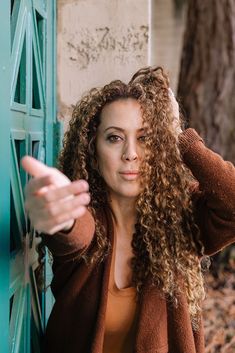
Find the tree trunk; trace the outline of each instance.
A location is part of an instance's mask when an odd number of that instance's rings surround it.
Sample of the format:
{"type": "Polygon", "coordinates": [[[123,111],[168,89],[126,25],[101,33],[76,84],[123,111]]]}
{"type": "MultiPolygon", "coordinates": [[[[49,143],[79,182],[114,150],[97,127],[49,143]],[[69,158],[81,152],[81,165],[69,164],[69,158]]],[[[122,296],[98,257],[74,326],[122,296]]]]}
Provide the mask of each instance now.
{"type": "Polygon", "coordinates": [[[181,67],[178,90],[178,97],[182,103],[189,125],[197,130],[205,140],[207,146],[223,156],[222,157],[235,163],[235,0],[189,0],[188,5],[188,12],[181,63],[181,67]]]}
{"type": "MultiPolygon", "coordinates": [[[[178,97],[182,104],[187,121],[189,126],[195,128],[204,139],[207,146],[219,154],[226,160],[231,160],[235,165],[235,0],[189,0],[187,19],[181,62],[181,67],[178,90],[178,97]]],[[[233,247],[230,246],[222,253],[214,257],[212,269],[216,272],[218,267],[226,265],[231,257],[233,247]]]]}

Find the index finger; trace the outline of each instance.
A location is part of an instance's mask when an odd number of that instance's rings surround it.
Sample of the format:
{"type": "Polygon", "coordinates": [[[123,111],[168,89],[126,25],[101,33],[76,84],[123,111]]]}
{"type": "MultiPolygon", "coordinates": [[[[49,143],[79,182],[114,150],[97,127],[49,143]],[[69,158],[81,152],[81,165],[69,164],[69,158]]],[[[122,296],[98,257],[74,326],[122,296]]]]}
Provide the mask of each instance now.
{"type": "Polygon", "coordinates": [[[174,116],[177,118],[179,118],[179,106],[177,101],[172,90],[170,89],[172,88],[168,88],[169,97],[171,101],[172,108],[174,116]]]}
{"type": "Polygon", "coordinates": [[[32,176],[37,177],[42,177],[47,175],[50,174],[50,167],[47,166],[41,162],[34,158],[29,156],[26,156],[21,159],[21,164],[23,168],[26,172],[32,176]]]}

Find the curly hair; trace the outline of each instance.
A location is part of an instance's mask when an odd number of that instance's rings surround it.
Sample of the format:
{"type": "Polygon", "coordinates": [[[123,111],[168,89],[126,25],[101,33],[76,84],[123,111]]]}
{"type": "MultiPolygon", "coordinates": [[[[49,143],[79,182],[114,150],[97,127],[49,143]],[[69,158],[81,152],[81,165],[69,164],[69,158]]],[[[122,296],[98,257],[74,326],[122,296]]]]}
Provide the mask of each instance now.
{"type": "Polygon", "coordinates": [[[102,110],[105,105],[119,99],[134,98],[140,103],[144,125],[147,130],[147,140],[145,144],[145,160],[141,167],[142,182],[143,188],[136,202],[137,221],[132,241],[132,245],[134,256],[131,263],[133,274],[133,282],[139,295],[142,291],[146,278],[163,291],[167,298],[177,305],[177,294],[182,291],[186,293],[193,330],[197,330],[198,326],[201,308],[201,302],[205,296],[201,260],[204,254],[204,249],[200,239],[200,231],[194,219],[194,205],[192,201],[191,185],[195,179],[190,171],[183,162],[178,145],[178,141],[173,126],[174,117],[169,92],[169,80],[161,67],[148,67],[139,70],[127,84],[119,80],[115,80],[101,88],[93,88],[75,105],[67,132],[64,137],[63,148],[59,157],[59,168],[72,180],[83,178],[88,181],[90,187],[91,201],[89,208],[93,215],[96,223],[96,251],[91,254],[89,259],[85,257],[86,262],[102,261],[109,251],[110,243],[103,226],[97,215],[102,207],[107,208],[109,200],[106,186],[96,167],[96,136],[102,110]],[[179,281],[184,284],[179,286],[179,281]]]}

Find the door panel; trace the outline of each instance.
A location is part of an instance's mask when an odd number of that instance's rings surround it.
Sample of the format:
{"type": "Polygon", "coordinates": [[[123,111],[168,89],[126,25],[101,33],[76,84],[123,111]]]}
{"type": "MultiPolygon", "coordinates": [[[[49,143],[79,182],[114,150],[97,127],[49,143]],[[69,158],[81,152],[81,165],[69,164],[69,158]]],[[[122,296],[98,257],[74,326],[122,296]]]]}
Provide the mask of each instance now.
{"type": "Polygon", "coordinates": [[[47,284],[51,281],[51,270],[47,250],[41,246],[41,239],[31,226],[24,208],[24,187],[29,178],[23,170],[20,164],[20,159],[26,154],[30,155],[51,165],[60,145],[61,135],[57,133],[59,124],[56,120],[55,95],[55,1],[35,0],[9,0],[0,3],[0,12],[6,17],[0,28],[5,55],[0,57],[0,67],[4,69],[3,75],[5,86],[0,88],[0,92],[5,99],[5,104],[0,105],[1,112],[0,119],[0,147],[4,141],[5,154],[2,159],[2,165],[5,169],[5,173],[0,169],[0,175],[3,179],[2,189],[5,203],[0,202],[0,226],[3,231],[0,241],[0,249],[4,250],[4,256],[0,260],[0,309],[1,315],[0,322],[0,352],[29,353],[41,352],[41,342],[47,319],[54,301],[47,284]],[[59,138],[54,141],[55,133],[59,138]]]}

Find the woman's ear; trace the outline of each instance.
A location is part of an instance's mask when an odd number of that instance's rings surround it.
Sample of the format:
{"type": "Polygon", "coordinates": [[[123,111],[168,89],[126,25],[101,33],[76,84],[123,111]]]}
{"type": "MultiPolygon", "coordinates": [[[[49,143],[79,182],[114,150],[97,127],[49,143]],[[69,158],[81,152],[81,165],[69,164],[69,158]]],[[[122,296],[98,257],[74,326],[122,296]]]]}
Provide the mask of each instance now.
{"type": "Polygon", "coordinates": [[[98,162],[96,158],[92,157],[91,161],[91,165],[92,169],[96,171],[100,176],[101,174],[99,169],[99,165],[98,162]]]}
{"type": "Polygon", "coordinates": [[[98,163],[96,159],[93,157],[91,159],[91,165],[92,169],[96,170],[97,172],[98,167],[98,163]]]}

